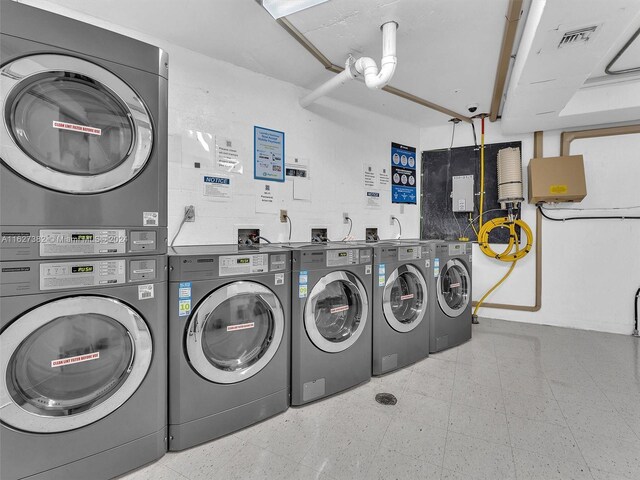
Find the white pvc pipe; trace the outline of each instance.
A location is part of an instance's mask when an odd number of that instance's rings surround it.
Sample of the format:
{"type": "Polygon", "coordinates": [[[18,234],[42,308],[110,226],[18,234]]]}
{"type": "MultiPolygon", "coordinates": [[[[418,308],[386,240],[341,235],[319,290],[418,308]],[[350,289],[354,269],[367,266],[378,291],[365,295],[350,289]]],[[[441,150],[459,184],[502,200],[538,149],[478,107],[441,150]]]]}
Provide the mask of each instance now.
{"type": "Polygon", "coordinates": [[[348,68],[335,76],[301,99],[299,103],[304,108],[308,107],[312,103],[319,98],[327,94],[351,79],[351,75],[348,68]]]}
{"type": "Polygon", "coordinates": [[[396,32],[399,25],[395,22],[391,21],[382,25],[383,49],[383,55],[381,61],[381,67],[379,71],[375,61],[368,57],[362,57],[353,64],[348,60],[347,61],[345,70],[323,84],[300,100],[300,104],[304,109],[319,98],[329,93],[349,80],[362,75],[368,88],[375,89],[380,89],[387,85],[394,73],[397,65],[396,48],[396,32]]]}

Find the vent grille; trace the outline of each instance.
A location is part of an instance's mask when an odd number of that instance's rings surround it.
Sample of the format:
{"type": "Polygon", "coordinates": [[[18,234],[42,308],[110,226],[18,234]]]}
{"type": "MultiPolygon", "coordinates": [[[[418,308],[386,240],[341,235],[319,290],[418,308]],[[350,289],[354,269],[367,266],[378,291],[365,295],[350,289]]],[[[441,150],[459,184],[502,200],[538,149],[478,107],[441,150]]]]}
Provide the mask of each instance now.
{"type": "Polygon", "coordinates": [[[558,49],[569,45],[583,44],[587,43],[596,30],[598,26],[591,26],[567,32],[565,32],[558,45],[558,49]]]}

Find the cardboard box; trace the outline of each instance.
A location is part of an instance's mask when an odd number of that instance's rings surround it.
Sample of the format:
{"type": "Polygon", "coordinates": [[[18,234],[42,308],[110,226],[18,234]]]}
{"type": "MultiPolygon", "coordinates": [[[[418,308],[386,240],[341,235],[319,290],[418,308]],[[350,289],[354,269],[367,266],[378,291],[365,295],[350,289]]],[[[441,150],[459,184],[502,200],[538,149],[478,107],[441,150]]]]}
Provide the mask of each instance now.
{"type": "Polygon", "coordinates": [[[529,203],[534,204],[542,202],[579,202],[587,195],[583,155],[568,156],[537,158],[531,159],[528,166],[528,177],[529,203]]]}

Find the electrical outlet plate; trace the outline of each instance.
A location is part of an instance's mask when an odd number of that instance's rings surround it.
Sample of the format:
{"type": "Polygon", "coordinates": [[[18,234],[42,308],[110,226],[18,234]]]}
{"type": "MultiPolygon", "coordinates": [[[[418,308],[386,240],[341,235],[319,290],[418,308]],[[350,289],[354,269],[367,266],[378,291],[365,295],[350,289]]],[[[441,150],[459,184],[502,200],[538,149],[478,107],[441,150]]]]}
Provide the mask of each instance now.
{"type": "Polygon", "coordinates": [[[195,206],[191,205],[187,206],[185,206],[185,222],[195,222],[195,206]]]}
{"type": "Polygon", "coordinates": [[[260,229],[252,228],[243,228],[238,230],[238,235],[237,233],[238,240],[238,244],[242,246],[250,246],[254,244],[259,243],[260,229]]]}
{"type": "Polygon", "coordinates": [[[349,222],[349,216],[348,212],[343,212],[343,224],[348,224],[349,222]]]}
{"type": "Polygon", "coordinates": [[[394,221],[395,216],[394,215],[390,215],[390,221],[389,223],[392,227],[395,223],[395,219],[394,221]]]}
{"type": "Polygon", "coordinates": [[[287,210],[281,209],[280,212],[280,222],[282,223],[286,223],[287,221],[288,213],[287,215],[287,210]]]}
{"type": "Polygon", "coordinates": [[[328,241],[327,236],[327,228],[312,228],[311,231],[311,240],[313,243],[314,239],[314,238],[319,237],[323,239],[323,243],[328,241]]]}

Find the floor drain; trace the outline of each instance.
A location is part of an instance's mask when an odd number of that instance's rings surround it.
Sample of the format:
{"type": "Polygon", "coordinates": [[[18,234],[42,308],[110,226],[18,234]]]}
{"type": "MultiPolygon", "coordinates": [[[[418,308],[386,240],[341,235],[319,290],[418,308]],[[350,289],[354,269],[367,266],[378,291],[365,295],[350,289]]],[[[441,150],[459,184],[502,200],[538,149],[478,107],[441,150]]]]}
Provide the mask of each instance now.
{"type": "Polygon", "coordinates": [[[375,396],[375,400],[379,403],[383,405],[396,405],[397,401],[397,399],[393,394],[387,393],[380,393],[375,396]]]}

